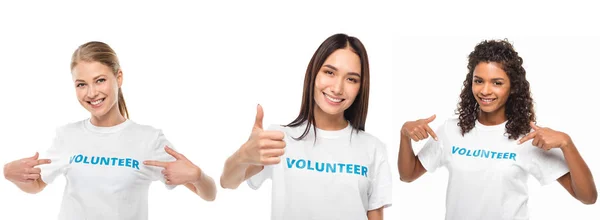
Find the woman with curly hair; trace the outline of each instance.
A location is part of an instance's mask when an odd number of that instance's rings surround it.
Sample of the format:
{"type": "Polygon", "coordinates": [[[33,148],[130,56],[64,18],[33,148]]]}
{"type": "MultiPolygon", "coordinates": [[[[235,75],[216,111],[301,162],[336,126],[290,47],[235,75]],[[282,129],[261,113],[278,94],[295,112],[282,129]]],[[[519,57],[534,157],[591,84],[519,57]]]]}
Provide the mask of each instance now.
{"type": "Polygon", "coordinates": [[[401,181],[412,182],[427,171],[432,172],[443,165],[449,172],[446,205],[446,219],[529,219],[527,204],[528,199],[527,184],[528,173],[533,175],[543,186],[557,180],[571,195],[585,204],[592,204],[596,201],[597,193],[591,172],[569,136],[565,133],[537,126],[530,89],[522,59],[509,42],[491,40],[480,42],[469,56],[468,73],[464,82],[457,110],[458,118],[447,120],[435,133],[428,125],[435,117],[406,122],[402,127],[398,165],[401,181]],[[429,139],[418,155],[414,154],[411,142],[426,139],[431,135],[434,139],[429,139]]]}

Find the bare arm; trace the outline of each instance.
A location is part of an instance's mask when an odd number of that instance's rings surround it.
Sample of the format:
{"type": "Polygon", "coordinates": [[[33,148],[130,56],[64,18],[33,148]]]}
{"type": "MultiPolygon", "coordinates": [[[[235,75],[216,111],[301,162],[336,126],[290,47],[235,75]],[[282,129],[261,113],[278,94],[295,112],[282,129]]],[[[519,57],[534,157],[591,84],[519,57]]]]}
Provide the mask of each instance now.
{"type": "Polygon", "coordinates": [[[421,119],[414,121],[407,121],[402,127],[401,132],[400,149],[398,155],[398,160],[397,165],[401,181],[406,182],[411,182],[423,175],[426,171],[418,158],[415,154],[412,147],[412,141],[418,141],[426,139],[431,135],[437,141],[437,136],[427,124],[435,119],[435,115],[434,115],[426,119],[421,119]]]}
{"type": "Polygon", "coordinates": [[[27,193],[34,194],[36,194],[42,191],[42,190],[48,185],[41,180],[42,179],[38,179],[31,182],[13,182],[18,188],[27,193]]]}
{"type": "Polygon", "coordinates": [[[203,172],[201,170],[201,174],[199,180],[194,182],[188,183],[185,184],[186,187],[206,201],[214,201],[216,197],[216,186],[214,180],[203,172]]]}
{"type": "Polygon", "coordinates": [[[594,204],[597,199],[597,192],[593,177],[589,168],[579,153],[570,136],[565,133],[557,131],[544,127],[539,127],[533,122],[529,122],[534,131],[528,134],[519,140],[519,144],[532,140],[532,145],[543,149],[547,151],[553,148],[560,148],[563,153],[566,162],[570,172],[564,175],[557,180],[571,195],[580,201],[585,204],[594,204]]]}
{"type": "Polygon", "coordinates": [[[24,158],[5,164],[3,169],[5,178],[15,184],[18,188],[27,193],[34,194],[41,192],[45,188],[47,184],[42,181],[41,176],[41,169],[36,167],[36,166],[44,164],[49,164],[51,161],[48,159],[38,159],[39,155],[37,152],[33,157],[24,158]]]}
{"type": "Polygon", "coordinates": [[[255,121],[249,140],[245,143],[231,156],[226,160],[220,180],[220,184],[222,188],[235,189],[244,181],[262,171],[265,165],[279,164],[280,160],[280,156],[284,155],[285,149],[284,134],[280,131],[265,131],[262,124],[263,118],[263,112],[262,107],[258,105],[255,121]]]}
{"type": "Polygon", "coordinates": [[[565,157],[566,162],[569,168],[570,172],[559,178],[558,181],[573,197],[585,204],[594,204],[597,199],[597,191],[591,171],[571,140],[568,144],[561,148],[565,157]]]}
{"type": "Polygon", "coordinates": [[[383,220],[383,207],[380,207],[380,208],[372,210],[370,210],[367,212],[367,216],[368,220],[383,220]]]}
{"type": "Polygon", "coordinates": [[[413,151],[412,144],[412,140],[408,137],[402,135],[400,143],[400,148],[398,156],[398,168],[400,176],[401,181],[406,182],[411,182],[417,179],[425,173],[426,169],[422,165],[420,161],[413,151]]]}
{"type": "Polygon", "coordinates": [[[206,201],[214,201],[216,196],[216,187],[214,181],[210,176],[206,174],[197,166],[182,154],[175,151],[169,147],[165,145],[165,151],[176,159],[175,161],[168,162],[149,160],[144,161],[144,165],[164,168],[161,172],[164,176],[166,185],[185,185],[186,187],[206,201]]]}
{"type": "Polygon", "coordinates": [[[236,189],[242,182],[255,175],[259,173],[265,167],[260,165],[254,165],[242,163],[239,155],[239,151],[236,151],[233,155],[229,157],[225,163],[223,172],[220,179],[220,183],[222,188],[232,189],[236,189]]]}

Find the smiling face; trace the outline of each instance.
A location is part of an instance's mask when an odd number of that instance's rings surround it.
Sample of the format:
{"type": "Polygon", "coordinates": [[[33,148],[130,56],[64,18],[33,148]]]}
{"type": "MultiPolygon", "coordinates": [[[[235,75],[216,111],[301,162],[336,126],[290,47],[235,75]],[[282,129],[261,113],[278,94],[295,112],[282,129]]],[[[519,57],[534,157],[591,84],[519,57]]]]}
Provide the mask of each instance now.
{"type": "Polygon", "coordinates": [[[349,48],[335,50],[325,61],[317,74],[314,88],[315,114],[323,114],[327,116],[332,116],[343,117],[343,112],[351,106],[358,94],[361,86],[361,62],[359,56],[349,48]]]}
{"type": "Polygon", "coordinates": [[[508,76],[505,71],[501,68],[501,64],[494,62],[480,62],[475,68],[473,74],[473,79],[472,88],[473,94],[478,104],[482,114],[486,114],[505,117],[505,105],[511,92],[511,84],[508,76]]]}
{"type": "Polygon", "coordinates": [[[100,118],[115,110],[119,115],[118,103],[118,90],[122,83],[122,74],[120,69],[116,75],[113,72],[109,67],[99,62],[88,62],[82,61],[72,68],[72,76],[77,96],[79,103],[95,117],[100,118]]]}

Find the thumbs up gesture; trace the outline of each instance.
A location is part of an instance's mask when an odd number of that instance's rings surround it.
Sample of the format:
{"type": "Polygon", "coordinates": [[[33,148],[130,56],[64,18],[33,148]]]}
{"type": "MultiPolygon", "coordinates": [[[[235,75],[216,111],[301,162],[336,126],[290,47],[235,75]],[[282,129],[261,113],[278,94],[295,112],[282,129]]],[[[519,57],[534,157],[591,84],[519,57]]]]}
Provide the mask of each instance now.
{"type": "Polygon", "coordinates": [[[278,164],[280,161],[280,156],[284,155],[285,150],[284,149],[286,145],[284,141],[284,133],[280,131],[265,131],[263,128],[263,109],[259,104],[257,107],[257,112],[254,125],[248,141],[242,145],[239,151],[241,162],[243,163],[255,165],[267,165],[278,164]]]}
{"type": "Polygon", "coordinates": [[[17,183],[31,183],[39,179],[41,174],[41,169],[35,167],[43,164],[49,164],[51,160],[47,159],[38,159],[40,153],[36,153],[34,156],[17,160],[9,163],[4,166],[4,175],[6,179],[12,182],[17,183]]]}
{"type": "Polygon", "coordinates": [[[412,140],[417,142],[424,139],[426,139],[431,135],[437,142],[437,136],[434,131],[430,128],[428,124],[434,120],[436,116],[432,115],[431,117],[425,119],[421,119],[414,121],[409,121],[405,123],[402,127],[401,132],[401,134],[412,139],[412,140]]]}
{"type": "Polygon", "coordinates": [[[202,172],[199,167],[194,164],[183,155],[175,151],[169,147],[165,145],[165,151],[176,159],[175,161],[169,162],[156,161],[152,160],[148,160],[144,161],[144,165],[149,166],[153,166],[165,168],[161,172],[164,176],[166,184],[171,185],[179,185],[189,183],[193,183],[197,181],[201,178],[202,172]]]}
{"type": "Polygon", "coordinates": [[[542,127],[538,127],[534,122],[530,122],[530,127],[534,130],[526,135],[518,141],[518,144],[521,144],[532,139],[532,145],[543,149],[547,151],[553,148],[563,148],[568,146],[572,141],[570,137],[566,134],[562,132],[556,131],[549,128],[542,127]]]}

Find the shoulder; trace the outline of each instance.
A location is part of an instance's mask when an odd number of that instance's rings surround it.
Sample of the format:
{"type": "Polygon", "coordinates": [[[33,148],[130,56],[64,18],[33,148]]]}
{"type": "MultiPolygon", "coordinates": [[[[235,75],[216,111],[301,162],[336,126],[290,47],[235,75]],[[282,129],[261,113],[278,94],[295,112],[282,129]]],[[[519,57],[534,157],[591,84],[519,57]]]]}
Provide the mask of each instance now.
{"type": "Polygon", "coordinates": [[[461,129],[459,125],[458,126],[459,120],[457,117],[452,117],[445,120],[440,124],[439,125],[435,131],[437,135],[452,134],[461,134],[461,129]]]}
{"type": "Polygon", "coordinates": [[[139,132],[148,133],[158,133],[162,132],[162,130],[153,126],[144,124],[140,124],[130,120],[128,120],[128,123],[130,123],[127,127],[127,129],[134,130],[139,132]]]}
{"type": "Polygon", "coordinates": [[[57,135],[70,134],[83,131],[85,126],[84,124],[86,120],[90,120],[88,119],[84,120],[82,120],[61,125],[56,128],[56,131],[57,135]]]}
{"type": "Polygon", "coordinates": [[[359,131],[353,130],[350,138],[353,146],[357,146],[362,148],[366,148],[367,152],[373,155],[377,158],[387,158],[387,147],[385,143],[375,136],[370,133],[363,131],[359,131]]]}
{"type": "Polygon", "coordinates": [[[385,148],[385,144],[378,138],[370,133],[369,133],[365,131],[360,131],[356,132],[356,130],[353,130],[352,132],[352,136],[362,142],[369,143],[369,145],[371,145],[376,148],[385,148]]]}

